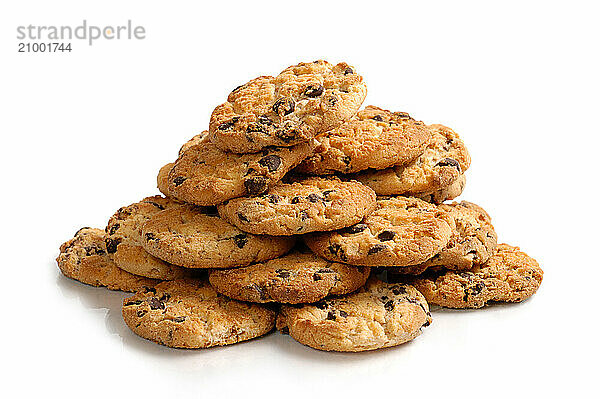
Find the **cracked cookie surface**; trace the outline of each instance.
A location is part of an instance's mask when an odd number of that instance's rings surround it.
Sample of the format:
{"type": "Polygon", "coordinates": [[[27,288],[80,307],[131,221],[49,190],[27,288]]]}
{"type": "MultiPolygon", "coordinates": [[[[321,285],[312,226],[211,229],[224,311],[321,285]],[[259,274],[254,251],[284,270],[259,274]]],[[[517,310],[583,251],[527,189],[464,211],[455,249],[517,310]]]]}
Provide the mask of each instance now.
{"type": "Polygon", "coordinates": [[[60,246],[60,253],[56,260],[59,268],[64,275],[70,278],[92,286],[103,287],[113,290],[129,291],[133,292],[146,287],[152,287],[160,281],[131,274],[117,267],[107,254],[104,238],[106,233],[101,229],[85,227],[76,232],[75,236],[60,246]]]}
{"type": "Polygon", "coordinates": [[[260,262],[280,256],[288,252],[292,247],[295,241],[295,237],[276,237],[256,235],[244,232],[220,218],[215,208],[199,207],[191,205],[182,205],[159,212],[143,225],[142,231],[144,248],[153,255],[170,263],[187,268],[228,268],[245,266],[255,262],[260,262]]]}
{"type": "Polygon", "coordinates": [[[109,219],[106,229],[106,236],[105,241],[108,255],[118,267],[133,274],[161,280],[171,280],[190,276],[190,270],[170,264],[148,253],[143,247],[143,242],[141,230],[144,223],[163,210],[182,205],[178,202],[158,195],[145,198],[139,202],[121,208],[109,219]]]}
{"type": "Polygon", "coordinates": [[[393,276],[396,280],[406,282],[415,286],[425,297],[429,303],[450,308],[481,308],[489,302],[519,302],[533,295],[541,284],[543,277],[543,272],[537,261],[526,254],[517,247],[506,244],[499,244],[496,253],[484,264],[467,271],[428,272],[419,276],[409,277],[393,276]]]}
{"type": "Polygon", "coordinates": [[[424,298],[414,287],[404,284],[387,284],[371,276],[365,287],[355,293],[347,295],[323,300],[314,304],[298,306],[283,305],[277,319],[277,328],[284,333],[289,333],[292,338],[305,345],[318,349],[328,351],[358,352],[400,345],[420,335],[422,327],[427,327],[431,321],[428,305],[424,298]]]}
{"type": "Polygon", "coordinates": [[[304,235],[305,242],[316,254],[330,260],[356,265],[373,266],[408,266],[420,264],[439,252],[448,244],[454,228],[454,220],[445,212],[440,210],[434,205],[415,198],[405,197],[377,199],[377,208],[360,223],[337,231],[304,235]]]}
{"type": "Polygon", "coordinates": [[[278,182],[264,196],[237,198],[218,206],[219,214],[231,223],[243,230],[254,234],[283,235],[302,234],[317,231],[329,231],[349,226],[359,222],[376,207],[376,195],[371,189],[356,181],[350,181],[344,182],[334,177],[325,178],[317,177],[311,177],[295,180],[289,183],[278,182]]]}
{"type": "Polygon", "coordinates": [[[233,344],[261,336],[273,330],[276,312],[262,305],[239,302],[218,294],[205,280],[193,279],[180,279],[161,283],[152,288],[146,289],[123,301],[122,313],[124,321],[133,332],[141,337],[169,347],[182,348],[205,348],[233,344]]]}
{"type": "Polygon", "coordinates": [[[372,188],[379,195],[399,195],[428,194],[452,185],[469,167],[471,160],[466,147],[458,135],[451,129],[442,125],[435,124],[429,126],[433,134],[432,139],[424,152],[411,163],[386,169],[375,171],[370,170],[357,173],[353,177],[372,188]]]}
{"type": "Polygon", "coordinates": [[[370,273],[370,267],[358,267],[327,261],[311,253],[293,252],[280,258],[275,259],[241,268],[222,270],[214,270],[209,273],[210,282],[218,292],[238,300],[262,303],[270,302],[289,303],[311,303],[316,302],[330,295],[341,295],[354,291],[364,285],[370,273]]]}
{"type": "Polygon", "coordinates": [[[264,193],[272,186],[282,179],[285,174],[311,153],[315,146],[313,141],[306,142],[290,147],[273,147],[265,148],[261,153],[243,154],[237,154],[221,151],[213,143],[204,142],[190,147],[182,153],[168,172],[166,179],[166,187],[161,182],[164,178],[164,166],[159,175],[159,184],[168,195],[185,202],[207,206],[219,204],[229,199],[249,195],[258,195],[264,193]]]}
{"type": "Polygon", "coordinates": [[[268,146],[292,146],[313,138],[319,134],[334,128],[351,118],[358,110],[366,95],[366,86],[354,68],[345,63],[334,65],[322,60],[309,63],[301,63],[287,68],[276,77],[261,76],[235,89],[230,93],[226,102],[216,107],[211,115],[209,129],[210,140],[223,150],[238,153],[257,152],[268,146]]]}
{"type": "Polygon", "coordinates": [[[409,114],[402,112],[393,112],[372,106],[367,106],[347,122],[340,126],[326,133],[318,139],[318,145],[315,153],[307,158],[295,169],[299,172],[319,175],[336,173],[352,173],[368,169],[382,169],[391,167],[395,165],[404,165],[410,162],[423,153],[432,136],[431,130],[422,122],[414,120],[409,114]]]}

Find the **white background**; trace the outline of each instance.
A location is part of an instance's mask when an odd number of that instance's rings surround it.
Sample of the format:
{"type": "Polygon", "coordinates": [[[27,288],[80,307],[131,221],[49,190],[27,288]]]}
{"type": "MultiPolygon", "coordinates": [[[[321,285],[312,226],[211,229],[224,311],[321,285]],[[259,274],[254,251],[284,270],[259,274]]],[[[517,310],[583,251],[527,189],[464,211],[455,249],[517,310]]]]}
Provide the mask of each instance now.
{"type": "Polygon", "coordinates": [[[159,397],[230,395],[237,397],[363,396],[525,397],[537,394],[597,396],[598,320],[598,201],[599,92],[598,9],[593,2],[450,2],[306,1],[185,3],[181,2],[115,1],[51,1],[2,3],[0,14],[0,111],[2,194],[2,333],[3,396],[100,397],[133,395],[159,397]],[[82,226],[103,226],[115,209],[157,192],[154,179],[160,166],[174,159],[181,143],[207,127],[210,113],[234,87],[260,74],[275,74],[289,65],[321,58],[353,64],[366,80],[369,92],[366,103],[408,113],[428,123],[443,123],[455,129],[465,140],[473,158],[463,198],[483,205],[493,217],[501,241],[517,245],[539,260],[546,273],[539,293],[523,304],[494,306],[480,311],[434,311],[434,323],[416,340],[401,347],[361,354],[338,354],[315,351],[277,333],[258,340],[223,348],[189,351],[161,347],[132,335],[120,318],[120,304],[124,294],[88,287],[60,276],[55,264],[58,246],[82,226]],[[147,28],[145,41],[74,42],[71,54],[17,54],[17,25],[79,25],[84,18],[95,25],[118,25],[130,20],[147,28]]]}

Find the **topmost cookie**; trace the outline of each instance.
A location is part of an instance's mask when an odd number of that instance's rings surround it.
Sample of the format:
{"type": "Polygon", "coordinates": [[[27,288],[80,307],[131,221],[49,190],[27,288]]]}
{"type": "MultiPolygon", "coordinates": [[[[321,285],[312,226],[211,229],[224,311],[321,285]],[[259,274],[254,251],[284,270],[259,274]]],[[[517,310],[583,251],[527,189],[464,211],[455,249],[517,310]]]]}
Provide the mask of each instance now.
{"type": "Polygon", "coordinates": [[[216,107],[211,116],[209,129],[210,139],[222,150],[240,153],[257,152],[268,146],[291,146],[310,139],[322,133],[337,127],[352,117],[358,110],[365,98],[367,90],[362,78],[354,68],[345,63],[333,65],[321,59],[312,63],[301,63],[287,68],[276,77],[261,76],[235,89],[230,93],[226,102],[216,107]]]}

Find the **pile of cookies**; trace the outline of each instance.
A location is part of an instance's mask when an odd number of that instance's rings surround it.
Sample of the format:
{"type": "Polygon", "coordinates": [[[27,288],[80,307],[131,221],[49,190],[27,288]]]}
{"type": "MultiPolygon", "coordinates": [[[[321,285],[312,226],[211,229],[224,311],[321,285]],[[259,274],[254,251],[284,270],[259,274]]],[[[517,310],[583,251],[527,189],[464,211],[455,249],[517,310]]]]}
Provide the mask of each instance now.
{"type": "Polygon", "coordinates": [[[317,61],[291,66],[275,77],[263,75],[231,91],[226,102],[213,109],[208,130],[194,137],[182,147],[176,160],[160,169],[157,180],[160,194],[119,209],[109,220],[105,229],[83,228],[61,246],[57,260],[60,270],[67,276],[87,284],[136,293],[123,301],[122,315],[126,324],[139,336],[170,347],[199,348],[231,344],[262,336],[275,328],[304,344],[320,350],[356,352],[394,346],[416,338],[431,322],[430,305],[454,308],[480,308],[490,302],[519,302],[536,293],[544,275],[537,262],[514,246],[499,243],[488,212],[471,202],[448,202],[462,193],[471,159],[464,143],[453,130],[442,125],[427,125],[402,112],[392,112],[372,105],[360,110],[368,90],[354,66],[317,61]]]}

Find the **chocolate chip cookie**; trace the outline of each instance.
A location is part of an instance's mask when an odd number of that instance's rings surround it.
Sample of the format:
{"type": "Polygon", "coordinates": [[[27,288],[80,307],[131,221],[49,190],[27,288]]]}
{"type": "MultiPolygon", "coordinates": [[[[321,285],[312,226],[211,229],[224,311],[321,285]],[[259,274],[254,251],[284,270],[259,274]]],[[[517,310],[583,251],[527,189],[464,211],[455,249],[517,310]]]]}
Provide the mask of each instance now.
{"type": "Polygon", "coordinates": [[[133,274],[163,280],[171,280],[190,276],[191,271],[181,267],[173,265],[151,255],[144,250],[141,229],[143,224],[156,214],[163,210],[179,206],[182,203],[160,196],[145,197],[142,201],[121,208],[110,218],[106,228],[106,244],[108,255],[118,267],[133,274]]]}
{"type": "Polygon", "coordinates": [[[227,101],[214,109],[210,121],[210,138],[220,149],[237,153],[257,152],[268,146],[291,146],[304,142],[338,126],[352,117],[358,110],[366,95],[366,86],[354,68],[345,63],[334,65],[322,60],[311,63],[301,63],[287,68],[276,77],[262,76],[234,89],[229,95],[227,101]]]}
{"type": "Polygon", "coordinates": [[[458,135],[451,129],[439,124],[429,126],[433,133],[432,139],[422,155],[417,158],[411,163],[377,171],[370,170],[357,173],[354,178],[369,186],[379,195],[399,195],[428,194],[452,185],[470,166],[470,157],[466,147],[458,135]]]}
{"type": "Polygon", "coordinates": [[[352,173],[371,168],[376,169],[382,169],[397,165],[406,165],[424,152],[426,146],[432,138],[432,131],[422,122],[416,121],[404,112],[393,112],[372,106],[367,106],[347,122],[337,128],[331,130],[318,139],[319,144],[314,154],[306,159],[295,169],[299,172],[319,175],[336,173],[352,173]]]}
{"type": "Polygon", "coordinates": [[[288,252],[292,247],[295,241],[294,237],[276,237],[255,235],[244,232],[219,217],[214,207],[197,207],[190,205],[183,205],[178,207],[167,209],[155,215],[143,225],[142,229],[144,249],[153,255],[170,263],[187,268],[228,268],[245,266],[255,262],[261,262],[278,257],[288,252]]]}
{"type": "Polygon", "coordinates": [[[463,191],[466,184],[466,179],[464,174],[461,174],[454,182],[447,187],[435,191],[431,193],[416,193],[412,195],[415,197],[421,199],[428,202],[436,204],[440,204],[445,201],[454,199],[462,194],[463,191]]]}
{"type": "Polygon", "coordinates": [[[85,227],[76,232],[75,237],[60,245],[60,253],[56,260],[59,268],[64,275],[70,278],[92,286],[103,287],[113,290],[129,291],[134,292],[145,287],[152,287],[160,281],[134,275],[119,268],[108,258],[104,239],[105,235],[103,230],[85,227]]]}
{"type": "Polygon", "coordinates": [[[425,297],[429,303],[451,308],[480,308],[490,302],[519,302],[533,295],[539,287],[543,278],[543,272],[537,261],[515,247],[507,244],[499,244],[496,253],[484,264],[467,271],[454,271],[428,272],[419,276],[410,277],[392,276],[397,280],[406,282],[415,286],[425,297]]]}
{"type": "Polygon", "coordinates": [[[185,202],[206,206],[219,204],[229,199],[249,195],[257,195],[262,194],[281,179],[290,170],[311,153],[315,146],[313,140],[290,147],[273,147],[265,148],[261,153],[243,154],[236,154],[222,151],[213,144],[208,142],[204,142],[190,147],[182,153],[168,173],[166,186],[162,191],[173,197],[185,202]]]}
{"type": "Polygon", "coordinates": [[[330,295],[339,295],[348,293],[356,290],[365,284],[370,272],[370,267],[359,267],[330,262],[311,253],[304,253],[296,251],[279,258],[241,268],[221,270],[212,270],[209,275],[211,285],[219,292],[237,300],[264,303],[269,302],[292,303],[309,303],[316,302],[330,295]]]}
{"type": "Polygon", "coordinates": [[[355,265],[374,266],[407,266],[420,264],[439,252],[448,244],[454,229],[454,219],[446,212],[440,210],[434,205],[415,198],[398,197],[377,199],[377,208],[360,223],[338,231],[310,234],[304,237],[306,244],[317,254],[327,259],[355,265]]]}
{"type": "Polygon", "coordinates": [[[224,218],[244,231],[256,234],[281,235],[289,235],[300,234],[317,231],[327,231],[346,227],[359,222],[376,207],[376,196],[373,190],[358,182],[352,181],[343,182],[337,178],[308,177],[295,179],[292,183],[279,182],[270,189],[267,193],[260,196],[236,198],[218,206],[219,214],[224,218]]]}
{"type": "Polygon", "coordinates": [[[239,302],[218,294],[205,280],[183,279],[159,283],[153,288],[142,290],[131,297],[124,299],[122,312],[125,323],[133,332],[141,337],[169,347],[182,348],[205,348],[233,344],[262,336],[273,329],[276,315],[275,311],[262,305],[239,302]]]}
{"type": "Polygon", "coordinates": [[[299,306],[283,305],[277,319],[277,329],[284,333],[288,333],[297,341],[312,348],[329,351],[355,352],[371,350],[399,345],[411,340],[420,335],[422,328],[430,325],[431,321],[428,305],[423,296],[414,287],[404,284],[388,284],[372,277],[364,288],[350,295],[326,299],[314,304],[299,306]]]}

